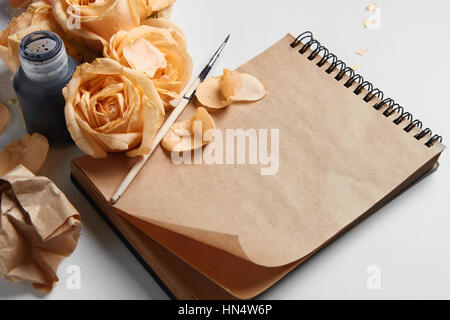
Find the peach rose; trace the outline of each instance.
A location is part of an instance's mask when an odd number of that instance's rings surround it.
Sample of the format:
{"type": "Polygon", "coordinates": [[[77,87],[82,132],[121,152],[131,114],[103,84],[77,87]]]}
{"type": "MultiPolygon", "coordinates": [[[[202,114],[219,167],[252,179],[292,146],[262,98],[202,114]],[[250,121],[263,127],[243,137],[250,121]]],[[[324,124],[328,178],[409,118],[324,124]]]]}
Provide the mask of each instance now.
{"type": "Polygon", "coordinates": [[[78,67],[69,83],[63,90],[66,103],[65,111],[67,127],[73,139],[80,149],[95,158],[102,158],[107,156],[107,152],[118,152],[127,151],[127,155],[133,157],[149,153],[155,136],[164,119],[164,109],[163,104],[152,82],[143,72],[125,67],[113,60],[105,58],[98,58],[91,64],[86,63],[78,67]]]}
{"type": "MultiPolygon", "coordinates": [[[[171,108],[170,101],[180,98],[179,95],[191,78],[193,65],[192,60],[186,49],[186,42],[183,34],[180,29],[168,27],[156,27],[149,25],[142,25],[127,31],[120,31],[110,38],[109,42],[104,48],[104,56],[112,59],[127,67],[142,71],[152,80],[157,90],[164,102],[166,108],[171,108]]],[[[168,22],[161,22],[160,19],[150,19],[145,23],[152,24],[162,24],[169,27],[168,22]]]]}
{"type": "Polygon", "coordinates": [[[138,0],[139,8],[139,12],[141,20],[143,20],[154,14],[158,17],[168,18],[170,16],[172,5],[176,0],[138,0]]]}
{"type": "Polygon", "coordinates": [[[101,53],[104,43],[105,45],[112,35],[121,30],[129,30],[140,25],[139,10],[137,0],[53,0],[52,6],[56,19],[65,31],[81,39],[90,48],[101,53]]]}

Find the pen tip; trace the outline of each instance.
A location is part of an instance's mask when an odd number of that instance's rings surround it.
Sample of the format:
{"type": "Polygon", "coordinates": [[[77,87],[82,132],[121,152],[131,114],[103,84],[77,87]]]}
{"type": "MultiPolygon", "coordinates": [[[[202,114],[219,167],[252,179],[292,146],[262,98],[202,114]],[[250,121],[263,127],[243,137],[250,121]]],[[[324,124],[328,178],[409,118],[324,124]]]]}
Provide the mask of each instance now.
{"type": "Polygon", "coordinates": [[[227,43],[230,37],[230,33],[226,38],[224,42],[227,43]]]}

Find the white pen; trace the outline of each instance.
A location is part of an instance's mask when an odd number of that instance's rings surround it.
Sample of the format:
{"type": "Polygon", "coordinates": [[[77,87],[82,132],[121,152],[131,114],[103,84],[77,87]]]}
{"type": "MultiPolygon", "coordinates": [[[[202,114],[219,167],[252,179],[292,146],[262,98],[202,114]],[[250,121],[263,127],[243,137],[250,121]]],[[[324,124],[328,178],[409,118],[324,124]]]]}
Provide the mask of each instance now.
{"type": "Polygon", "coordinates": [[[116,191],[110,199],[110,203],[115,204],[120,198],[145,164],[151,155],[158,146],[171,127],[184,110],[193,97],[199,84],[204,81],[219,57],[229,39],[230,35],[228,35],[225,40],[211,58],[209,62],[198,76],[196,77],[185,91],[181,100],[164,123],[156,135],[150,153],[141,157],[139,161],[135,163],[135,164],[121,183],[116,191]]]}

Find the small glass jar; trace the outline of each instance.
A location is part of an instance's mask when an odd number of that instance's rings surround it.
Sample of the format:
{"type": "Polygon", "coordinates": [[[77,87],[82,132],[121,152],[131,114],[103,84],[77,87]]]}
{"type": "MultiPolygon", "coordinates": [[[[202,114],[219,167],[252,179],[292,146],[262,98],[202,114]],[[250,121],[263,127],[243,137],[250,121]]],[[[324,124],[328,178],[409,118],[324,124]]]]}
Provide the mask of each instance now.
{"type": "Polygon", "coordinates": [[[51,144],[71,142],[70,134],[67,130],[64,111],[65,107],[65,101],[61,91],[71,79],[77,64],[66,52],[63,42],[57,34],[49,31],[36,31],[23,38],[19,47],[19,58],[22,64],[14,76],[13,86],[21,105],[25,121],[27,132],[31,134],[36,132],[45,136],[51,144]]]}

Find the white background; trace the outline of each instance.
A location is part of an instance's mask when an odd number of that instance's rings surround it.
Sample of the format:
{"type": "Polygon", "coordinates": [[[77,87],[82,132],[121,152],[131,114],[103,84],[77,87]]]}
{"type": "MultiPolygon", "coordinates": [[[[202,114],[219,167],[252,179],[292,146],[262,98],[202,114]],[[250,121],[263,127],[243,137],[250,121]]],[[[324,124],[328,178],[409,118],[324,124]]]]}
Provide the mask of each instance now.
{"type": "MultiPolygon", "coordinates": [[[[291,1],[245,0],[177,0],[172,19],[185,30],[197,74],[227,34],[231,32],[231,39],[213,73],[219,74],[223,67],[234,68],[245,62],[278,40],[288,32],[296,35],[306,30],[312,30],[316,38],[350,65],[361,64],[359,73],[385,91],[386,96],[392,97],[444,138],[444,143],[450,141],[449,81],[450,67],[448,63],[450,19],[450,2],[441,0],[427,1],[412,0],[378,1],[381,8],[381,30],[364,30],[361,22],[365,7],[371,1],[353,0],[291,1]],[[362,57],[355,54],[360,47],[370,52],[362,57]]],[[[450,229],[449,190],[450,166],[449,155],[444,153],[439,170],[380,210],[309,261],[301,266],[260,297],[266,299],[340,299],[450,298],[450,229]],[[376,264],[381,270],[381,290],[368,290],[366,283],[368,276],[367,267],[376,264]]],[[[168,298],[154,281],[69,181],[69,161],[82,154],[73,146],[59,149],[52,149],[42,173],[55,181],[81,213],[84,226],[78,246],[72,256],[64,260],[57,271],[61,282],[48,296],[34,291],[29,284],[0,281],[0,299],[18,299],[27,298],[50,299],[161,299],[168,298]],[[67,269],[71,264],[81,267],[82,290],[69,290],[65,284],[68,278],[67,269]]],[[[24,132],[18,104],[8,100],[13,98],[10,73],[2,66],[0,72],[0,101],[9,105],[14,112],[13,122],[0,138],[0,148],[13,139],[19,139],[24,132]]],[[[0,22],[3,27],[8,22],[7,1],[2,0],[3,7],[0,11],[0,22]]]]}

